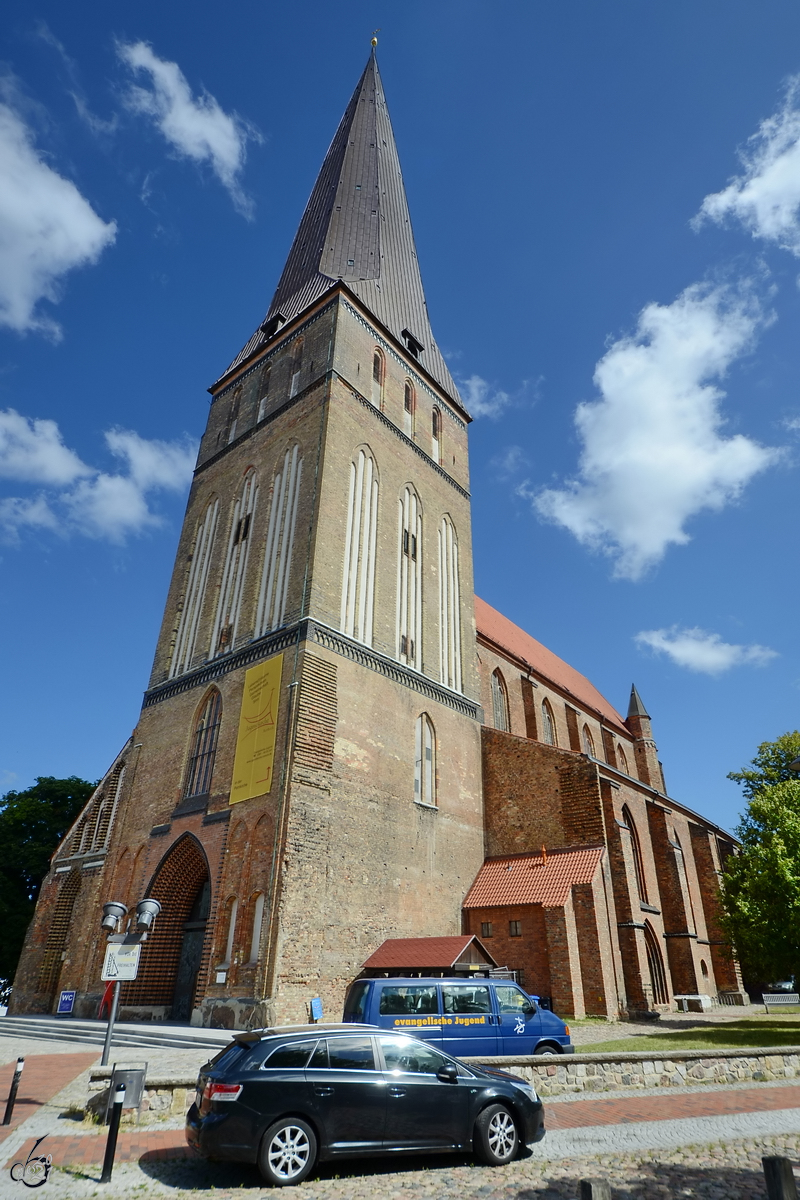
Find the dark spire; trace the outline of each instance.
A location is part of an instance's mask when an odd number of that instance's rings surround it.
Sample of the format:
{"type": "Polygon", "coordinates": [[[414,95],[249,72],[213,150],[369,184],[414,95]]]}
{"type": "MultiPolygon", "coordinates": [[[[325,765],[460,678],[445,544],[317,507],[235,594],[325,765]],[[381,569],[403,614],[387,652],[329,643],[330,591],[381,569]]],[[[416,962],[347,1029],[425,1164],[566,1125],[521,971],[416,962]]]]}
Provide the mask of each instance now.
{"type": "Polygon", "coordinates": [[[376,60],[373,50],[326,156],[306,208],[265,321],[227,370],[254,353],[278,325],[274,318],[292,319],[341,279],[400,343],[417,343],[420,364],[462,408],[463,404],[436,342],[430,326],[397,150],[376,60]]]}
{"type": "Polygon", "coordinates": [[[634,683],[632,686],[628,710],[627,717],[643,717],[649,719],[649,716],[634,683]]]}

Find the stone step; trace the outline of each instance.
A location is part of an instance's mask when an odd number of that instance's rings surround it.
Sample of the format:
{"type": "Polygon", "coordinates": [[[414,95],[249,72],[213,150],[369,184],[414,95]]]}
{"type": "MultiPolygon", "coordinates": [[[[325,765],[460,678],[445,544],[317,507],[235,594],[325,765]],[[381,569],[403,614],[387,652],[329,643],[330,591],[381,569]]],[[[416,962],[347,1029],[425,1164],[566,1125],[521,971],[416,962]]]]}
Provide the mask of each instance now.
{"type": "MultiPolygon", "coordinates": [[[[225,1030],[201,1029],[187,1025],[157,1024],[144,1026],[138,1023],[117,1022],[114,1029],[113,1046],[152,1047],[217,1051],[231,1041],[231,1034],[225,1030]]],[[[6,1016],[0,1017],[0,1035],[97,1045],[103,1045],[107,1026],[105,1021],[83,1020],[69,1017],[35,1016],[6,1016]]]]}

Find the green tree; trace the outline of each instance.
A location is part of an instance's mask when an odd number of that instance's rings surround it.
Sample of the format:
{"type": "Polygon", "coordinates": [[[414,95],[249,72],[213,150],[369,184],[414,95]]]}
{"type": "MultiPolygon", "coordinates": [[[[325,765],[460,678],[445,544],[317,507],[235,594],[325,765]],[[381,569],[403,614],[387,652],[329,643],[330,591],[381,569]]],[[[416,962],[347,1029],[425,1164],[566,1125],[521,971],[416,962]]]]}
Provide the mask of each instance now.
{"type": "Polygon", "coordinates": [[[800,779],[787,765],[800,755],[800,732],[796,731],[760,745],[751,767],[728,776],[740,783],[749,802],[736,832],[742,844],[741,853],[730,857],[724,866],[721,890],[724,928],[731,940],[747,977],[770,981],[800,976],[800,779]]]}
{"type": "Polygon", "coordinates": [[[94,783],[73,776],[66,779],[39,776],[32,787],[22,791],[10,791],[0,798],[0,981],[13,979],[27,928],[33,914],[41,883],[48,870],[51,856],[96,787],[94,783]]]}

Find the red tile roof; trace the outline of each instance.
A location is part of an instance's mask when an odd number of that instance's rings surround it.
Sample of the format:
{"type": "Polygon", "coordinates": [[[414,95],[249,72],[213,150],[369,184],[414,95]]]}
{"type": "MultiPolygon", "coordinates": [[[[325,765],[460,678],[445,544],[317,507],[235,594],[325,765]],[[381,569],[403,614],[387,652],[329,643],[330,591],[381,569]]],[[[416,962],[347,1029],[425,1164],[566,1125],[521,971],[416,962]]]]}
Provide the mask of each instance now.
{"type": "Polygon", "coordinates": [[[471,909],[528,904],[541,904],[552,908],[565,904],[572,885],[592,883],[604,852],[603,845],[548,851],[545,862],[541,854],[514,855],[489,859],[483,864],[462,906],[471,909]]]}
{"type": "Polygon", "coordinates": [[[471,943],[476,943],[489,965],[496,965],[491,955],[473,934],[458,936],[387,939],[363,964],[363,968],[438,969],[446,969],[454,966],[471,943]]]}
{"type": "Polygon", "coordinates": [[[554,683],[557,687],[573,696],[575,700],[600,713],[605,718],[627,732],[623,717],[599,692],[589,680],[496,610],[476,596],[475,601],[475,612],[478,634],[530,665],[533,672],[554,683]]]}

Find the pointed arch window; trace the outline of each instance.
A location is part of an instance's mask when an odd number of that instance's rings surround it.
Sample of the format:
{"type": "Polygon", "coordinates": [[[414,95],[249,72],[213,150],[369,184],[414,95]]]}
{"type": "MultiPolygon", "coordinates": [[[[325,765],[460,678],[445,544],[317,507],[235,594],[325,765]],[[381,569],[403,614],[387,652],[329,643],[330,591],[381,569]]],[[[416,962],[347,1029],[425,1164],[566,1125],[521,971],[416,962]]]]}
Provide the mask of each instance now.
{"type": "Polygon", "coordinates": [[[441,463],[441,451],[442,421],[441,412],[438,407],[434,407],[432,411],[431,429],[432,445],[431,456],[434,462],[438,464],[441,463]]]}
{"type": "Polygon", "coordinates": [[[630,810],[626,804],[622,810],[622,818],[624,826],[629,832],[637,887],[641,901],[647,905],[648,897],[641,847],[638,833],[630,810]]]}
{"type": "Polygon", "coordinates": [[[259,893],[254,897],[253,908],[253,921],[251,935],[250,955],[249,960],[251,964],[257,962],[259,958],[264,909],[265,905],[265,897],[263,893],[259,893]]]}
{"type": "Polygon", "coordinates": [[[596,757],[594,741],[588,725],[584,724],[582,734],[584,752],[591,757],[596,757]]]}
{"type": "Polygon", "coordinates": [[[235,936],[238,907],[238,898],[233,898],[228,901],[228,923],[224,962],[219,965],[227,967],[231,965],[235,942],[235,936]]]}
{"type": "Polygon", "coordinates": [[[191,556],[184,603],[180,617],[169,675],[172,679],[190,669],[194,657],[198,629],[206,588],[218,519],[219,502],[215,499],[208,505],[197,529],[191,556]]]}
{"type": "Polygon", "coordinates": [[[351,465],[347,523],[345,539],[344,568],[341,604],[341,630],[367,645],[372,645],[378,502],[378,480],[376,466],[371,452],[361,448],[351,465]]]}
{"type": "Polygon", "coordinates": [[[258,494],[258,484],[255,471],[251,469],[246,473],[241,493],[234,506],[225,565],[223,573],[218,607],[211,640],[212,656],[230,652],[236,643],[242,599],[250,548],[252,528],[258,494]]]}
{"type": "Polygon", "coordinates": [[[295,339],[293,343],[290,370],[290,377],[289,398],[293,398],[299,391],[304,349],[304,339],[302,335],[295,339]]]}
{"type": "Polygon", "coordinates": [[[241,387],[237,387],[234,391],[231,401],[228,420],[227,444],[231,444],[235,440],[238,423],[242,391],[241,387]]]}
{"type": "Polygon", "coordinates": [[[299,494],[302,476],[303,460],[298,444],[287,449],[272,486],[265,553],[256,620],[256,636],[260,636],[272,629],[279,627],[285,623],[288,591],[293,553],[299,494]]]}
{"type": "Polygon", "coordinates": [[[627,758],[624,750],[621,745],[617,745],[617,767],[627,775],[630,774],[627,758]]]}
{"type": "Polygon", "coordinates": [[[652,990],[653,1004],[664,1005],[668,1003],[668,993],[666,975],[663,958],[656,936],[650,923],[646,922],[644,928],[644,937],[652,990]]]}
{"type": "Polygon", "coordinates": [[[422,713],[417,720],[415,730],[415,759],[414,798],[417,802],[433,806],[437,804],[436,789],[436,738],[434,726],[427,713],[422,713]]]}
{"type": "Polygon", "coordinates": [[[440,679],[444,685],[456,691],[462,691],[461,646],[461,618],[458,543],[454,526],[448,515],[444,516],[440,524],[438,544],[439,550],[440,679]]]}
{"type": "Polygon", "coordinates": [[[399,503],[399,519],[397,625],[397,654],[399,659],[417,670],[421,669],[422,646],[422,510],[416,491],[409,485],[404,488],[399,503]]]}
{"type": "Polygon", "coordinates": [[[491,682],[494,725],[496,730],[506,731],[510,730],[508,697],[506,685],[501,671],[497,669],[492,673],[491,682]]]}
{"type": "Polygon", "coordinates": [[[410,380],[406,379],[404,386],[403,430],[409,438],[414,436],[414,420],[416,404],[416,399],[414,386],[410,380]]]}
{"type": "Polygon", "coordinates": [[[382,408],[383,394],[385,374],[385,361],[383,355],[380,350],[375,349],[373,354],[372,369],[371,391],[370,398],[373,404],[378,408],[382,408]]]}
{"type": "Polygon", "coordinates": [[[697,933],[697,925],[683,850],[677,833],[673,826],[672,833],[672,843],[681,886],[686,898],[686,904],[685,908],[688,932],[697,933]]]}
{"type": "Polygon", "coordinates": [[[271,360],[263,366],[259,380],[259,402],[258,407],[257,422],[259,422],[264,418],[269,395],[270,381],[272,366],[271,360]]]}
{"type": "Polygon", "coordinates": [[[544,699],[541,705],[542,727],[542,741],[552,746],[557,746],[555,721],[552,709],[548,700],[544,699]]]}
{"type": "Polygon", "coordinates": [[[183,798],[210,794],[222,712],[221,695],[215,687],[208,694],[202,705],[194,730],[183,798]]]}

